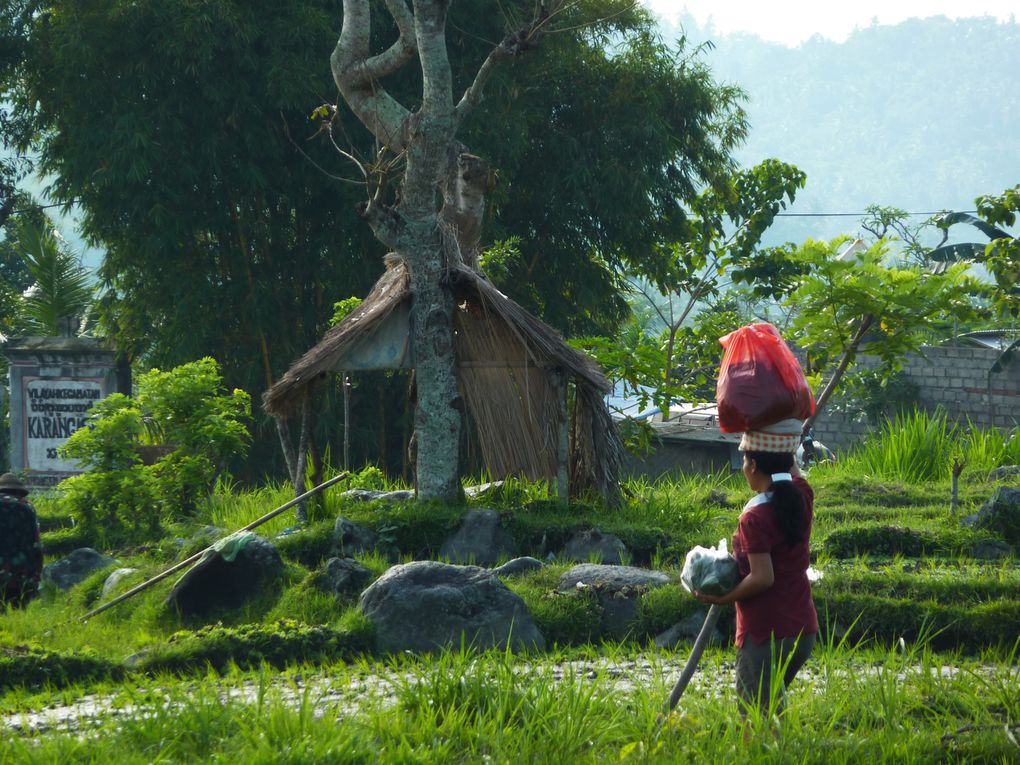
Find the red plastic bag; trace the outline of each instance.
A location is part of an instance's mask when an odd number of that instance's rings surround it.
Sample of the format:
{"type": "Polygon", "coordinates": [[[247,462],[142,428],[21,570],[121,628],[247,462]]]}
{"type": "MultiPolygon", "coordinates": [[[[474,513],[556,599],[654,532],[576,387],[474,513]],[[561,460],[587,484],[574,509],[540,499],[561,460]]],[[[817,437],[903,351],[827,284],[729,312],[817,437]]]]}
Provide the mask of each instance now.
{"type": "Polygon", "coordinates": [[[804,420],[815,413],[815,404],[813,394],[798,362],[775,327],[767,323],[759,323],[742,327],[719,339],[725,349],[717,385],[717,400],[720,428],[722,432],[730,433],[764,429],[782,420],[792,418],[804,420]]]}

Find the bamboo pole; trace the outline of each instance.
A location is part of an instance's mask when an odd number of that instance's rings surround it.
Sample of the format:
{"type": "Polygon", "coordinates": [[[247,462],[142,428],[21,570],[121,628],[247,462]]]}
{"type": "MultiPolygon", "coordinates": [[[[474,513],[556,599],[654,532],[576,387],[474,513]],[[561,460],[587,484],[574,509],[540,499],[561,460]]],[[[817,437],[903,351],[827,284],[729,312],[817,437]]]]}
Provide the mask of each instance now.
{"type": "MultiPolygon", "coordinates": [[[[196,554],[138,585],[109,602],[94,609],[81,617],[81,621],[85,621],[121,603],[175,573],[195,563],[215,545],[211,545],[196,554]]],[[[298,496],[233,533],[251,530],[261,525],[308,498],[349,477],[350,473],[344,472],[298,496]]]]}
{"type": "Polygon", "coordinates": [[[674,709],[694,674],[701,656],[709,640],[721,613],[721,607],[717,605],[712,605],[709,610],[704,623],[698,635],[687,662],[667,701],[666,714],[674,709]]]}

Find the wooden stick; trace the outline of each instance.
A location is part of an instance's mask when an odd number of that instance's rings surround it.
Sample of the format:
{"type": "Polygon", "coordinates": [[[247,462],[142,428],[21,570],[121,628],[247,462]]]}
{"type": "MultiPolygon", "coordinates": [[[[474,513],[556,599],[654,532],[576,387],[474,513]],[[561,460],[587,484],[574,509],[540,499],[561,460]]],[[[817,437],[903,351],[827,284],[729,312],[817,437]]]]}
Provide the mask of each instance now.
{"type": "MultiPolygon", "coordinates": [[[[158,582],[179,571],[195,563],[215,545],[211,545],[185,560],[127,591],[113,600],[85,614],[80,620],[85,621],[147,589],[158,582]]],[[[350,473],[344,472],[304,493],[240,529],[236,532],[252,530],[268,521],[302,501],[349,477],[350,473]]]]}

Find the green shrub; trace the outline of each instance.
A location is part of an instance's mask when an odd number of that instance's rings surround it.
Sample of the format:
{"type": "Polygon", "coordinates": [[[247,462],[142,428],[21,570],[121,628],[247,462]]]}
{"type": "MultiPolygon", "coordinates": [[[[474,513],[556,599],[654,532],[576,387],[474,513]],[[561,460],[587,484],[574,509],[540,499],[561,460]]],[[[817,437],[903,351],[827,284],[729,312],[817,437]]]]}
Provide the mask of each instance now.
{"type": "Polygon", "coordinates": [[[217,474],[224,469],[228,460],[245,454],[250,437],[244,422],[250,415],[250,397],[243,391],[224,392],[217,364],[213,359],[205,358],[163,373],[158,368],[139,376],[137,398],[114,394],[97,403],[90,412],[87,427],[76,431],[60,449],[64,457],[78,460],[87,472],[64,481],[61,504],[83,529],[111,542],[152,537],[162,518],[180,518],[194,513],[201,498],[207,495],[217,474]],[[163,445],[168,453],[150,465],[144,465],[138,447],[145,445],[163,445]]]}
{"type": "Polygon", "coordinates": [[[12,688],[45,686],[59,688],[104,679],[119,677],[122,673],[121,669],[113,663],[87,653],[58,653],[31,646],[0,646],[0,693],[12,688]]]}

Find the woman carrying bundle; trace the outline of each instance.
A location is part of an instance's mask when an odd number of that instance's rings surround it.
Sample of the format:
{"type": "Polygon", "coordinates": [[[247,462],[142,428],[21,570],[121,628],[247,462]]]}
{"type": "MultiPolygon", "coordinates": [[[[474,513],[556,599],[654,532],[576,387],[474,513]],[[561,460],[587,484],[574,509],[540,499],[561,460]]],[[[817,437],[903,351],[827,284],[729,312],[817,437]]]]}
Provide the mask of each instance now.
{"type": "Polygon", "coordinates": [[[700,602],[719,605],[733,603],[736,607],[736,688],[744,716],[749,708],[768,711],[773,671],[782,672],[783,690],[789,685],[810,654],[819,629],[807,574],[813,510],[813,491],[798,470],[793,456],[800,437],[794,421],[790,427],[768,432],[746,431],[739,446],[743,456],[743,472],[749,487],[759,493],[743,508],[731,545],[742,579],[732,591],[719,597],[696,592],[700,602]]]}

